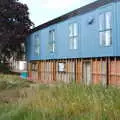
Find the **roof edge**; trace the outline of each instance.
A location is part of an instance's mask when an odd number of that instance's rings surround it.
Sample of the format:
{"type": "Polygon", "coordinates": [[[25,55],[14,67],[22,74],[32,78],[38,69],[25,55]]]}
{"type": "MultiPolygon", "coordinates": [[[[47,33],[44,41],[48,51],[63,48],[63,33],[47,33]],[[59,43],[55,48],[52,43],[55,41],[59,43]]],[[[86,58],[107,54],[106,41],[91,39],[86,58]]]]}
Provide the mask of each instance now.
{"type": "Polygon", "coordinates": [[[33,33],[37,31],[52,25],[63,21],[75,16],[79,15],[80,14],[81,15],[96,9],[100,7],[113,2],[117,2],[120,1],[120,0],[98,0],[89,4],[79,8],[75,10],[61,16],[49,21],[34,28],[30,30],[30,33],[33,33]]]}

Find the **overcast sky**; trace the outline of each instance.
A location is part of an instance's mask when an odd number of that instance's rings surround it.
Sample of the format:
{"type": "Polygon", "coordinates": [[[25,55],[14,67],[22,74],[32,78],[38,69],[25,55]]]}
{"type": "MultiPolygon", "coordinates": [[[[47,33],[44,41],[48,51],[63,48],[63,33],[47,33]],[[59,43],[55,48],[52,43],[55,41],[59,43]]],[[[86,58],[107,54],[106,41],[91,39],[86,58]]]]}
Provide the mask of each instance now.
{"type": "Polygon", "coordinates": [[[18,0],[21,2],[27,4],[29,8],[30,16],[31,20],[35,23],[35,26],[37,26],[50,20],[57,17],[69,12],[80,7],[96,0],[18,0]]]}

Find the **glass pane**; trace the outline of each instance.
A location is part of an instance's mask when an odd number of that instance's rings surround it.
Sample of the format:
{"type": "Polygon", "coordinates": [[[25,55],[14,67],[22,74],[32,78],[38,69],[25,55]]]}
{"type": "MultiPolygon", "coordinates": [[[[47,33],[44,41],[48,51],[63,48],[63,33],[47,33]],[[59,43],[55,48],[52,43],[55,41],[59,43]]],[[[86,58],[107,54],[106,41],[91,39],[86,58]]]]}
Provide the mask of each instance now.
{"type": "Polygon", "coordinates": [[[50,31],[49,34],[49,40],[52,41],[52,31],[50,31]]]}
{"type": "Polygon", "coordinates": [[[73,36],[73,25],[71,23],[69,26],[69,35],[70,37],[73,36]]]}
{"type": "Polygon", "coordinates": [[[51,50],[51,44],[49,42],[48,49],[50,52],[51,50]]]}
{"type": "Polygon", "coordinates": [[[110,12],[106,12],[105,17],[106,25],[106,29],[110,29],[112,26],[112,13],[110,12]]]}
{"type": "Polygon", "coordinates": [[[70,46],[69,45],[70,49],[73,49],[73,38],[70,38],[69,44],[70,46]]]}
{"type": "Polygon", "coordinates": [[[36,39],[36,46],[40,45],[40,40],[38,39],[36,39]]]}
{"type": "Polygon", "coordinates": [[[55,31],[53,29],[52,34],[52,41],[55,41],[55,31]]]}
{"type": "Polygon", "coordinates": [[[58,71],[60,72],[64,72],[65,70],[65,64],[63,63],[59,63],[58,66],[58,71]]]}
{"type": "Polygon", "coordinates": [[[51,31],[50,31],[49,35],[50,33],[50,41],[54,41],[55,39],[55,31],[53,30],[51,31]]]}
{"type": "Polygon", "coordinates": [[[111,31],[106,31],[105,34],[105,46],[110,46],[112,42],[112,40],[111,31]]]}
{"type": "Polygon", "coordinates": [[[105,33],[103,32],[98,33],[100,34],[100,45],[103,46],[105,45],[105,33]]]}
{"type": "Polygon", "coordinates": [[[74,36],[78,36],[78,25],[79,24],[75,23],[72,25],[74,26],[73,28],[74,32],[73,30],[74,36]]]}
{"type": "Polygon", "coordinates": [[[39,45],[40,43],[39,35],[35,35],[35,45],[39,45]]]}
{"type": "Polygon", "coordinates": [[[39,57],[40,50],[38,46],[37,51],[39,57]]]}
{"type": "Polygon", "coordinates": [[[50,40],[49,43],[49,51],[51,52],[55,52],[55,30],[51,30],[49,33],[50,40]]]}
{"type": "Polygon", "coordinates": [[[52,52],[55,52],[55,43],[53,43],[52,50],[52,52]]]}
{"type": "Polygon", "coordinates": [[[77,39],[76,36],[73,40],[73,49],[77,49],[78,47],[77,39]]]}
{"type": "Polygon", "coordinates": [[[110,45],[112,45],[112,30],[110,30],[110,45]]]}
{"type": "Polygon", "coordinates": [[[35,35],[35,39],[34,48],[34,52],[35,56],[39,56],[40,54],[40,42],[39,35],[35,35]]]}
{"type": "Polygon", "coordinates": [[[40,52],[40,50],[37,46],[35,49],[35,55],[38,56],[39,56],[40,52]]]}
{"type": "Polygon", "coordinates": [[[100,14],[99,17],[99,28],[100,32],[102,30],[104,30],[104,14],[100,14]]]}

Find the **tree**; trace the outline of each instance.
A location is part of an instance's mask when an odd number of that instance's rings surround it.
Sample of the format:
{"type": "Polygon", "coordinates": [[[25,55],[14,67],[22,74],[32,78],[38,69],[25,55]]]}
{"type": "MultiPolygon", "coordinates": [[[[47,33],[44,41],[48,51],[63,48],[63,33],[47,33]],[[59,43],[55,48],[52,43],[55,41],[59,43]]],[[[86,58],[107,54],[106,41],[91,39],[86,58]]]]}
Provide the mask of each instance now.
{"type": "Polygon", "coordinates": [[[27,5],[21,3],[16,0],[0,0],[0,59],[5,59],[6,56],[9,56],[10,52],[15,51],[15,46],[19,46],[21,42],[22,42],[26,39],[25,38],[29,32],[30,29],[33,24],[29,18],[29,14],[27,5]]]}

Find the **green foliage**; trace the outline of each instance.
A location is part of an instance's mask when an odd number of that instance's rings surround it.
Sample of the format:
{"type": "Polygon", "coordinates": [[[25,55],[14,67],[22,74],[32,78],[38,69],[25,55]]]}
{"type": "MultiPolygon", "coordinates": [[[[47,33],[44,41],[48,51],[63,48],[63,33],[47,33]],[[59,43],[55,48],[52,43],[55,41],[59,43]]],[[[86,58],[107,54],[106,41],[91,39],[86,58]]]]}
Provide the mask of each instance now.
{"type": "Polygon", "coordinates": [[[119,120],[120,116],[120,99],[119,101],[120,95],[120,88],[111,87],[105,88],[101,86],[97,85],[98,86],[86,86],[73,84],[65,85],[61,84],[57,85],[45,85],[33,84],[32,87],[23,90],[24,87],[21,88],[19,92],[19,98],[18,100],[13,102],[13,103],[4,104],[0,104],[0,120],[119,120]],[[24,97],[21,96],[24,94],[24,97]]]}
{"type": "Polygon", "coordinates": [[[16,0],[0,0],[0,58],[3,62],[4,61],[8,58],[12,57],[14,52],[16,52],[20,51],[19,48],[21,44],[19,43],[24,42],[24,41],[29,32],[30,29],[33,24],[29,18],[29,14],[27,5],[21,3],[16,0]]]}
{"type": "Polygon", "coordinates": [[[29,18],[29,14],[27,5],[21,3],[16,0],[0,0],[0,19],[1,17],[0,22],[1,20],[0,25],[0,34],[1,40],[0,38],[0,43],[2,42],[6,43],[8,42],[10,43],[14,41],[15,42],[16,40],[18,44],[18,40],[23,40],[26,35],[30,29],[30,28],[32,24],[31,20],[29,18]]]}
{"type": "Polygon", "coordinates": [[[29,87],[30,83],[28,81],[24,80],[22,80],[19,76],[11,75],[7,75],[1,74],[0,77],[0,91],[7,89],[11,89],[20,88],[29,87]]]}
{"type": "Polygon", "coordinates": [[[5,73],[6,74],[10,73],[10,69],[4,64],[0,63],[0,73],[5,73]]]}

